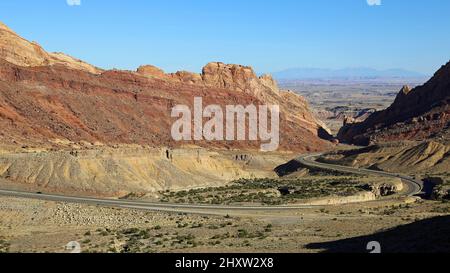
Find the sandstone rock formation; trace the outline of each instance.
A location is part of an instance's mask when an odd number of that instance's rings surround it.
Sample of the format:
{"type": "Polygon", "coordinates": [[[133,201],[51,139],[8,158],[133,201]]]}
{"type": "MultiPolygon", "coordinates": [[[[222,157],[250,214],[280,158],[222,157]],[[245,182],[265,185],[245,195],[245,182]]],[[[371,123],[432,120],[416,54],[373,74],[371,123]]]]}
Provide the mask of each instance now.
{"type": "Polygon", "coordinates": [[[145,66],[141,66],[137,69],[137,73],[143,75],[143,76],[160,78],[164,78],[166,77],[165,72],[161,69],[152,65],[143,65],[145,66]]]}
{"type": "Polygon", "coordinates": [[[174,79],[183,83],[198,85],[199,85],[203,84],[203,80],[201,76],[201,75],[194,73],[186,71],[179,71],[171,75],[172,79],[174,79]]]}
{"type": "Polygon", "coordinates": [[[66,192],[83,193],[120,197],[132,193],[143,194],[168,190],[184,190],[192,188],[219,186],[241,178],[259,178],[270,177],[275,175],[271,170],[272,164],[281,164],[286,159],[281,156],[256,154],[245,162],[235,159],[235,154],[221,154],[200,149],[176,149],[171,152],[171,158],[167,158],[165,149],[155,149],[136,147],[109,148],[105,147],[91,150],[58,151],[37,153],[0,154],[0,183],[6,181],[40,187],[44,187],[48,190],[62,190],[66,192]]]}
{"type": "Polygon", "coordinates": [[[352,117],[348,116],[346,116],[345,115],[344,120],[343,122],[344,126],[350,125],[355,123],[356,119],[352,117]]]}
{"type": "Polygon", "coordinates": [[[269,88],[275,92],[276,92],[279,90],[277,82],[276,82],[272,76],[268,74],[265,74],[260,77],[259,76],[260,83],[269,88]]]}
{"type": "Polygon", "coordinates": [[[396,142],[382,143],[355,150],[341,151],[334,152],[324,155],[320,160],[327,163],[350,166],[360,168],[368,168],[376,170],[381,170],[394,173],[407,173],[411,174],[422,173],[446,173],[450,167],[450,146],[433,141],[428,141],[419,143],[412,141],[403,141],[401,142],[396,142]]]}
{"type": "Polygon", "coordinates": [[[256,81],[257,77],[255,73],[251,67],[249,67],[238,65],[228,65],[221,63],[210,63],[203,67],[202,73],[202,77],[206,85],[214,86],[220,88],[230,89],[242,91],[253,89],[251,85],[256,85],[256,81]]]}
{"type": "Polygon", "coordinates": [[[392,195],[397,193],[403,190],[403,184],[400,178],[393,178],[391,179],[390,179],[389,183],[379,183],[369,184],[365,186],[367,190],[371,191],[372,192],[378,197],[382,197],[392,195]]]}
{"type": "Polygon", "coordinates": [[[104,71],[61,54],[47,53],[39,46],[22,39],[2,24],[0,31],[0,104],[0,145],[18,147],[45,147],[64,146],[66,142],[76,146],[80,143],[102,143],[107,145],[136,144],[155,147],[189,145],[230,149],[258,149],[261,143],[243,141],[235,142],[202,142],[180,143],[172,140],[170,132],[174,119],[170,116],[172,107],[178,104],[187,105],[192,108],[194,97],[203,97],[204,104],[217,104],[223,106],[231,104],[249,105],[278,104],[281,110],[281,149],[306,152],[327,149],[331,144],[319,137],[319,133],[324,131],[323,125],[312,116],[305,100],[296,94],[279,90],[275,82],[268,75],[258,78],[252,68],[238,65],[228,65],[220,63],[210,63],[204,67],[202,74],[183,72],[168,74],[153,66],[142,66],[135,72],[115,70],[104,71]]]}
{"type": "Polygon", "coordinates": [[[318,116],[323,119],[336,120],[344,121],[344,124],[349,123],[361,122],[368,118],[372,114],[377,110],[373,108],[360,108],[345,106],[337,106],[339,107],[327,108],[324,110],[316,112],[318,116]]]}
{"type": "Polygon", "coordinates": [[[377,112],[373,114],[363,122],[354,124],[348,124],[342,128],[338,135],[341,142],[351,143],[361,145],[366,145],[373,143],[400,140],[425,140],[430,138],[439,139],[439,138],[448,139],[449,135],[448,133],[450,122],[450,63],[447,63],[424,85],[411,89],[406,86],[402,88],[393,104],[385,110],[377,112]]]}
{"type": "Polygon", "coordinates": [[[204,66],[201,74],[184,71],[179,71],[175,73],[166,74],[163,70],[151,65],[147,65],[139,67],[136,72],[141,75],[152,78],[156,78],[185,83],[190,84],[199,85],[242,92],[251,93],[254,95],[262,95],[267,92],[263,91],[270,91],[279,96],[280,91],[276,82],[271,75],[263,75],[259,78],[251,67],[233,64],[226,64],[218,62],[213,62],[204,66]]]}
{"type": "Polygon", "coordinates": [[[33,67],[38,66],[62,65],[74,69],[83,70],[88,72],[97,74],[101,72],[101,70],[82,61],[61,53],[47,53],[40,45],[35,42],[30,42],[19,36],[0,21],[0,58],[16,65],[33,67]]]}

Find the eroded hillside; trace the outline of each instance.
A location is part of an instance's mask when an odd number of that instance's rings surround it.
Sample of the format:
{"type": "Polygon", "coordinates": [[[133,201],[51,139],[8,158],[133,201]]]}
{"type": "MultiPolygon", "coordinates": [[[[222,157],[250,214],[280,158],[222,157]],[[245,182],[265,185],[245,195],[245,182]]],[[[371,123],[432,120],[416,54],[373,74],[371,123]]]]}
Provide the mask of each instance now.
{"type": "Polygon", "coordinates": [[[14,153],[0,154],[0,179],[4,182],[12,182],[35,188],[43,187],[47,190],[97,195],[122,197],[131,194],[151,197],[159,191],[189,189],[201,187],[208,187],[224,185],[231,181],[241,178],[251,178],[270,177],[274,176],[273,167],[282,163],[290,157],[277,154],[268,154],[207,151],[203,149],[187,149],[175,150],[143,148],[137,146],[116,148],[98,147],[94,149],[84,150],[14,153]]]}
{"type": "Polygon", "coordinates": [[[183,71],[170,74],[150,65],[141,66],[135,71],[110,70],[106,71],[61,53],[49,53],[36,43],[28,41],[0,23],[0,144],[0,178],[2,182],[66,192],[82,192],[96,195],[123,196],[132,193],[140,195],[151,194],[158,191],[222,185],[239,178],[268,177],[275,175],[273,169],[288,159],[283,151],[308,152],[329,149],[332,145],[321,137],[327,137],[327,128],[311,114],[306,99],[291,92],[280,90],[270,75],[258,77],[251,67],[213,62],[206,65],[200,74],[183,71]],[[194,97],[202,97],[204,105],[218,105],[224,108],[228,105],[280,105],[280,153],[259,155],[261,141],[201,141],[175,142],[171,135],[171,128],[176,119],[171,117],[171,109],[177,105],[185,105],[193,109],[194,97]]]}
{"type": "Polygon", "coordinates": [[[393,104],[385,110],[376,112],[363,122],[351,124],[346,124],[339,133],[338,137],[341,142],[350,143],[360,145],[367,145],[371,143],[376,143],[401,140],[413,140],[420,141],[432,138],[437,140],[442,139],[449,140],[448,131],[450,124],[450,63],[447,63],[424,85],[411,89],[406,86],[402,88],[393,104]]]}
{"type": "Polygon", "coordinates": [[[450,146],[440,143],[432,141],[420,142],[402,141],[404,142],[397,142],[385,143],[374,145],[364,148],[347,151],[341,151],[327,154],[326,156],[322,157],[322,161],[335,164],[342,164],[355,167],[368,168],[379,170],[383,170],[395,173],[427,173],[431,174],[436,173],[446,173],[450,168],[450,146]]]}
{"type": "Polygon", "coordinates": [[[281,110],[281,150],[312,151],[323,150],[329,146],[328,142],[320,139],[319,134],[325,131],[322,124],[312,116],[305,99],[292,93],[279,90],[275,82],[270,76],[257,77],[252,68],[238,65],[227,65],[220,63],[210,63],[203,68],[202,74],[179,72],[175,74],[166,74],[153,66],[143,66],[135,72],[114,70],[110,71],[93,70],[93,66],[76,65],[69,59],[59,62],[49,61],[49,54],[42,49],[18,36],[2,24],[0,35],[4,38],[0,45],[0,124],[3,130],[0,136],[0,142],[6,145],[19,146],[52,146],[55,140],[92,143],[99,142],[110,145],[119,144],[133,144],[148,145],[153,147],[174,146],[193,144],[205,147],[252,149],[259,147],[261,143],[251,142],[217,142],[175,143],[170,136],[171,126],[175,119],[171,118],[171,109],[178,104],[186,105],[192,108],[195,97],[202,97],[204,105],[215,104],[225,107],[227,105],[249,105],[278,104],[281,110]]]}

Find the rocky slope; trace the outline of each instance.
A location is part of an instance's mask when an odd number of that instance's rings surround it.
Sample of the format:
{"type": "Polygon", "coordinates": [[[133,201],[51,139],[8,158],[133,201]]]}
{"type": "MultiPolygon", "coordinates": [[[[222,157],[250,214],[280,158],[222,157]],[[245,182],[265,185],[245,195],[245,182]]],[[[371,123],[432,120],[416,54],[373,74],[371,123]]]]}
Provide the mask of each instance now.
{"type": "Polygon", "coordinates": [[[47,191],[63,191],[67,193],[78,193],[119,197],[125,196],[129,194],[144,195],[149,194],[150,198],[159,191],[188,189],[202,187],[220,186],[241,178],[261,178],[275,176],[272,168],[284,162],[289,158],[276,154],[242,153],[208,151],[203,149],[179,149],[173,150],[144,148],[137,146],[130,146],[117,148],[99,147],[93,149],[0,154],[0,185],[7,182],[28,187],[34,187],[36,192],[40,186],[47,191]]]}
{"type": "Polygon", "coordinates": [[[346,123],[337,136],[341,142],[350,143],[360,145],[399,140],[406,140],[449,139],[448,131],[450,123],[450,63],[447,63],[424,85],[411,89],[406,86],[402,88],[395,101],[390,107],[385,110],[377,112],[373,114],[363,122],[351,124],[346,123]]]}
{"type": "Polygon", "coordinates": [[[101,70],[82,61],[61,53],[47,53],[40,45],[35,42],[30,42],[22,38],[1,22],[0,23],[0,58],[18,66],[25,66],[29,67],[34,66],[43,66],[59,64],[74,69],[83,70],[88,72],[97,74],[101,72],[101,70]]]}
{"type": "Polygon", "coordinates": [[[447,173],[450,168],[450,145],[447,145],[433,141],[417,142],[407,141],[382,143],[355,150],[345,151],[339,151],[327,154],[322,157],[321,161],[328,163],[351,166],[361,168],[368,168],[396,173],[423,174],[438,174],[447,173]]]}
{"type": "Polygon", "coordinates": [[[318,137],[324,130],[322,124],[313,117],[305,100],[295,94],[279,90],[275,82],[270,76],[257,77],[252,68],[238,65],[228,65],[220,63],[210,63],[203,68],[202,74],[183,72],[168,74],[153,66],[141,66],[136,72],[115,70],[103,71],[92,66],[61,54],[46,53],[39,45],[27,41],[17,35],[5,26],[0,25],[0,126],[4,129],[0,133],[0,142],[5,146],[53,147],[57,144],[66,143],[88,144],[103,143],[108,145],[125,144],[140,144],[154,147],[188,145],[223,148],[256,149],[261,143],[247,142],[209,142],[175,143],[170,136],[171,125],[175,120],[170,117],[172,107],[178,104],[188,105],[192,108],[194,97],[203,97],[203,105],[214,104],[222,105],[237,104],[246,105],[279,104],[281,111],[281,148],[285,150],[306,151],[325,150],[330,144],[318,137]]]}
{"type": "Polygon", "coordinates": [[[151,65],[145,65],[138,68],[136,72],[139,74],[149,78],[166,80],[166,81],[200,86],[204,87],[225,89],[248,94],[254,96],[262,101],[267,102],[277,103],[281,94],[285,92],[280,90],[275,80],[269,75],[264,75],[259,78],[251,67],[233,64],[226,64],[218,62],[212,62],[203,67],[201,74],[184,71],[179,71],[175,73],[171,73],[167,74],[161,69],[151,65]]]}
{"type": "Polygon", "coordinates": [[[362,109],[358,108],[354,108],[347,106],[337,106],[339,107],[327,108],[321,111],[317,111],[317,115],[322,119],[338,120],[343,121],[350,119],[356,122],[361,122],[368,118],[372,114],[377,110],[373,108],[366,108],[362,109]]]}

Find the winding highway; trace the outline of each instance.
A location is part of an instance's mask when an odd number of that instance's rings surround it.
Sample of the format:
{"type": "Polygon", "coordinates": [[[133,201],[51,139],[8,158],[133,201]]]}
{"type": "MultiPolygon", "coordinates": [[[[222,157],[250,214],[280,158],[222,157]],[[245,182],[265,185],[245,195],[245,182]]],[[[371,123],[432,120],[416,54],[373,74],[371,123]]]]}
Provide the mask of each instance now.
{"type": "Polygon", "coordinates": [[[325,163],[317,162],[317,158],[323,154],[310,154],[312,155],[307,155],[297,158],[297,161],[307,166],[312,167],[329,170],[342,171],[356,174],[375,175],[382,177],[396,178],[400,178],[404,185],[404,189],[400,194],[404,196],[412,196],[420,194],[422,191],[424,186],[422,181],[415,180],[414,178],[408,176],[381,171],[367,169],[363,169],[344,166],[338,165],[334,165],[325,163]]]}
{"type": "MultiPolygon", "coordinates": [[[[114,199],[104,199],[88,197],[65,196],[63,195],[38,193],[10,190],[4,190],[0,189],[0,196],[6,196],[60,202],[86,204],[102,206],[153,211],[165,211],[187,213],[210,214],[225,214],[228,212],[244,211],[248,212],[255,211],[264,211],[295,210],[315,207],[310,205],[263,206],[233,206],[211,205],[198,205],[182,204],[160,203],[114,199]]],[[[412,196],[420,193],[423,187],[422,183],[413,179],[413,178],[397,174],[365,169],[360,169],[336,165],[320,163],[315,160],[322,154],[313,154],[299,157],[297,161],[309,167],[348,172],[358,174],[366,174],[377,175],[383,177],[393,177],[402,179],[405,186],[403,191],[399,194],[402,196],[412,196]]]]}

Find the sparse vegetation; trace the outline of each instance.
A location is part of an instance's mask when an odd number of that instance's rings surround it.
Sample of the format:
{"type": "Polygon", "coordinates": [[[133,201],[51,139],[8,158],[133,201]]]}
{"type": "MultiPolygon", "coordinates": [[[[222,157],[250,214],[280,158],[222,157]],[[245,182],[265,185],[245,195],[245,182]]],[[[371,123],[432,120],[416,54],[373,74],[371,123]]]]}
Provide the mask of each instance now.
{"type": "Polygon", "coordinates": [[[5,240],[4,238],[0,237],[0,253],[5,253],[9,252],[10,243],[5,240]]]}
{"type": "Polygon", "coordinates": [[[161,200],[165,202],[182,203],[211,204],[255,203],[267,205],[278,205],[294,203],[301,200],[324,197],[332,195],[343,196],[350,196],[365,190],[362,183],[358,182],[352,177],[343,177],[335,178],[321,177],[319,178],[308,178],[287,180],[277,179],[243,179],[235,181],[227,186],[215,188],[196,189],[187,191],[171,192],[163,191],[161,200]],[[284,188],[285,191],[279,190],[284,188]]]}

